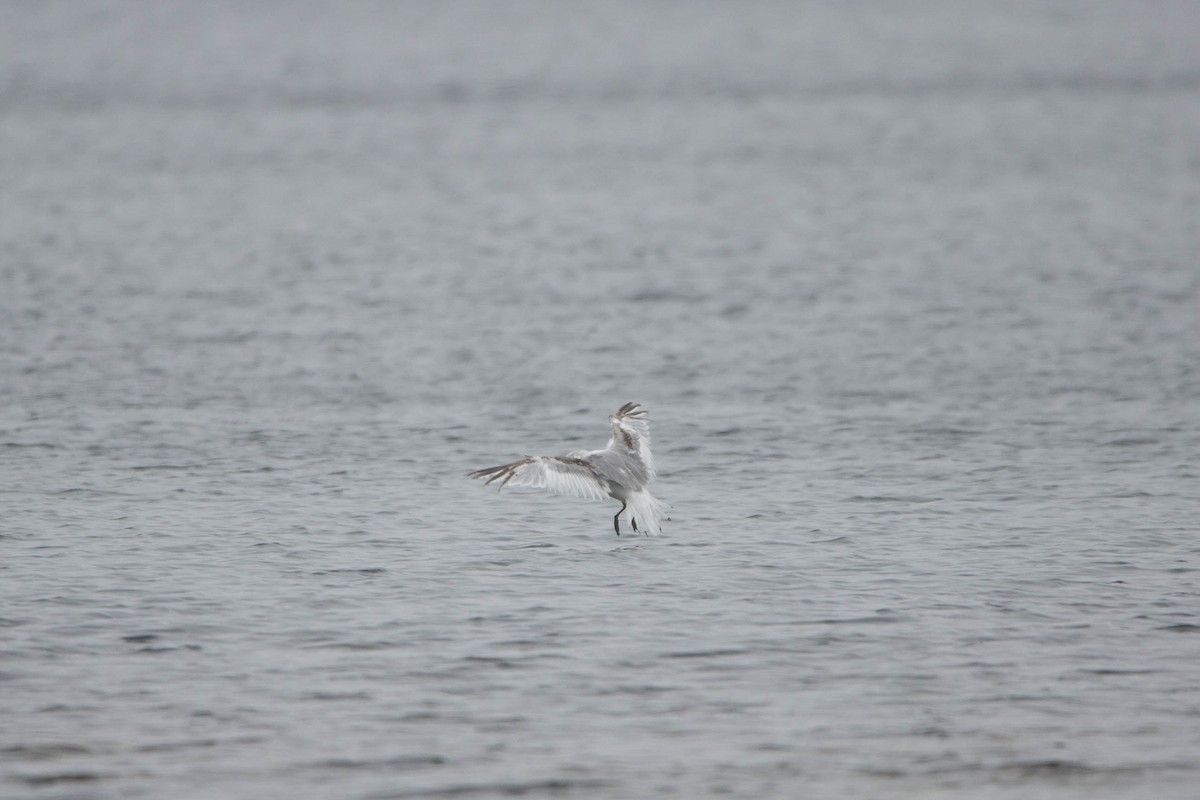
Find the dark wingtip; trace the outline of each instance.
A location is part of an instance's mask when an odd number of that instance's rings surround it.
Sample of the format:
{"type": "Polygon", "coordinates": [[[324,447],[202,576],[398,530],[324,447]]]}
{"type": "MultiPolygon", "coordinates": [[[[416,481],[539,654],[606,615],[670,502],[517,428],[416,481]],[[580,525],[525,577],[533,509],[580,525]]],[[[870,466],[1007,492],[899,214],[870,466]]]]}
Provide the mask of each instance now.
{"type": "Polygon", "coordinates": [[[517,468],[532,462],[532,457],[527,456],[520,460],[508,464],[477,470],[467,474],[472,478],[488,478],[483,485],[489,485],[503,477],[504,479],[500,485],[501,490],[514,476],[517,468]]]}
{"type": "Polygon", "coordinates": [[[510,465],[502,465],[500,466],[475,470],[468,472],[467,476],[473,479],[483,478],[498,472],[510,465]]]}

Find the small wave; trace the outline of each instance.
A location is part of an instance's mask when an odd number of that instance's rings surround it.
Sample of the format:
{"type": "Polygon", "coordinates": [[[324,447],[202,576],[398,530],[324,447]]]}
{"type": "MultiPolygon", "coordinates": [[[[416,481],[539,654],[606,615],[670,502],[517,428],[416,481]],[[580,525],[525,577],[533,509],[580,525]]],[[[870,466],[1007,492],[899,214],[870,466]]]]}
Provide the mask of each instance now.
{"type": "Polygon", "coordinates": [[[44,787],[67,783],[82,783],[103,780],[106,776],[91,772],[67,772],[51,774],[20,776],[19,780],[32,787],[44,787]]]}
{"type": "Polygon", "coordinates": [[[861,502],[882,503],[886,502],[901,503],[928,503],[941,501],[944,498],[938,497],[912,496],[901,495],[897,496],[881,495],[877,496],[871,495],[857,495],[847,498],[847,502],[861,502]]]}
{"type": "Polygon", "coordinates": [[[0,748],[0,760],[38,761],[89,754],[93,752],[88,748],[80,745],[62,743],[60,744],[17,745],[0,748]]]}
{"type": "Polygon", "coordinates": [[[1095,766],[1079,762],[1055,759],[1018,761],[997,765],[971,764],[934,769],[930,774],[963,773],[979,773],[987,775],[1024,778],[1059,777],[1065,778],[1088,775],[1114,775],[1140,772],[1143,768],[1135,766],[1095,766]]]}
{"type": "Polygon", "coordinates": [[[134,643],[147,643],[158,639],[160,635],[147,633],[148,634],[135,634],[123,636],[121,637],[123,641],[134,643]]]}
{"type": "Polygon", "coordinates": [[[537,793],[548,793],[554,795],[570,792],[603,789],[612,785],[609,781],[582,779],[549,779],[551,780],[520,782],[496,782],[473,784],[455,784],[439,787],[429,787],[367,796],[365,800],[401,800],[405,798],[446,797],[463,797],[473,795],[496,796],[519,796],[537,793]]]}
{"type": "Polygon", "coordinates": [[[688,658],[708,658],[738,656],[748,654],[754,651],[746,649],[728,648],[730,649],[720,649],[697,651],[683,651],[664,654],[660,657],[667,658],[683,659],[688,658]]]}
{"type": "Polygon", "coordinates": [[[439,755],[412,755],[378,759],[359,759],[337,758],[306,764],[296,765],[301,768],[330,769],[411,769],[429,766],[437,766],[446,763],[446,759],[439,755]]]}
{"type": "Polygon", "coordinates": [[[381,567],[368,567],[364,568],[337,568],[325,570],[318,570],[311,573],[314,575],[354,574],[371,575],[380,574],[388,572],[387,568],[381,567]]]}
{"type": "Polygon", "coordinates": [[[193,464],[150,464],[146,465],[135,465],[128,468],[133,471],[173,470],[179,470],[196,469],[201,468],[201,465],[193,464]]]}
{"type": "Polygon", "coordinates": [[[800,620],[782,621],[769,624],[792,626],[831,625],[854,624],[873,624],[896,623],[906,619],[898,615],[882,614],[877,616],[873,616],[846,618],[822,618],[807,620],[800,620]]]}

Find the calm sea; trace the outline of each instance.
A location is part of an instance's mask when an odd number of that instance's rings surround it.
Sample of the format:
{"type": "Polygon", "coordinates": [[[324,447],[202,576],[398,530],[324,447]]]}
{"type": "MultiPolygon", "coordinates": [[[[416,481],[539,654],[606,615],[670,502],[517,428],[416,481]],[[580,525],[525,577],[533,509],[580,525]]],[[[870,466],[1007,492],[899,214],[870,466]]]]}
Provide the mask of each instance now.
{"type": "Polygon", "coordinates": [[[220,3],[62,2],[5,3],[0,31],[0,797],[25,799],[386,798],[1111,798],[1200,798],[1200,5],[1164,0],[1009,2],[220,3]],[[609,504],[482,488],[464,473],[520,456],[604,445],[607,415],[630,399],[651,409],[660,496],[673,507],[661,538],[614,537],[609,504]]]}

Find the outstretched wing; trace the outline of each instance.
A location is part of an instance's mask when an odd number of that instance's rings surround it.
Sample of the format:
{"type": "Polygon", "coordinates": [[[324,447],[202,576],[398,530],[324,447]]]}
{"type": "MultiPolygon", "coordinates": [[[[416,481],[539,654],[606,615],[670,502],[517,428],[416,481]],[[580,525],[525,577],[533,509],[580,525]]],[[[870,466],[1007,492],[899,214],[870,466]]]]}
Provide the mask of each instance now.
{"type": "Polygon", "coordinates": [[[485,486],[499,481],[498,490],[508,485],[546,489],[556,494],[574,496],[592,499],[604,499],[609,496],[606,486],[591,464],[581,459],[570,457],[528,456],[520,460],[505,465],[469,472],[469,478],[486,478],[485,486]]]}
{"type": "Polygon", "coordinates": [[[649,478],[653,478],[656,472],[650,448],[650,441],[648,412],[637,403],[627,402],[609,418],[613,433],[608,445],[609,449],[630,454],[641,461],[649,478]]]}

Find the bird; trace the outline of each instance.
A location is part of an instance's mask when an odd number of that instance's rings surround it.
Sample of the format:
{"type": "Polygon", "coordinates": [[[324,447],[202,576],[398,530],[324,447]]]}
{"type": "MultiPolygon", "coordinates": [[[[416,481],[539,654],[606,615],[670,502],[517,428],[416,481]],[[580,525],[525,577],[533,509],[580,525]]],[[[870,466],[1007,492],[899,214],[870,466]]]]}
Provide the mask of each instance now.
{"type": "Polygon", "coordinates": [[[622,502],[621,508],[613,518],[613,526],[617,536],[621,536],[620,517],[625,513],[632,531],[655,537],[660,533],[665,506],[647,490],[656,473],[650,443],[648,412],[639,403],[627,402],[608,418],[613,434],[603,450],[574,450],[562,456],[527,456],[510,463],[469,472],[468,477],[485,480],[485,485],[498,484],[498,491],[509,485],[545,489],[555,494],[602,500],[607,496],[622,502]]]}

